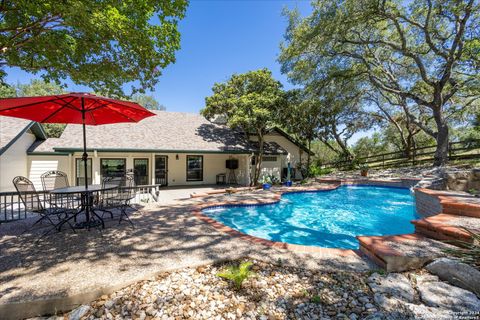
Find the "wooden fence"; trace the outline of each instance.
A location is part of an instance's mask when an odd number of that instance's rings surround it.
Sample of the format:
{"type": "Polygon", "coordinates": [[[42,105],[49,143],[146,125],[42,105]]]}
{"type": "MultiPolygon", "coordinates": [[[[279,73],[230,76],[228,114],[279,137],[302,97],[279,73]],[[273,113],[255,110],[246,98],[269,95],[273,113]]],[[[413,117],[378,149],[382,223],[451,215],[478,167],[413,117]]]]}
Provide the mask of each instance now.
{"type": "MultiPolygon", "coordinates": [[[[353,160],[349,159],[345,159],[334,162],[326,163],[322,167],[327,169],[334,168],[342,170],[353,169],[354,164],[366,165],[370,168],[383,168],[409,166],[433,162],[436,146],[432,145],[430,146],[420,147],[412,150],[410,157],[407,156],[404,151],[399,151],[373,155],[365,157],[358,157],[353,160]]],[[[454,142],[449,143],[448,160],[465,160],[480,159],[480,139],[472,139],[470,140],[454,142]]]]}

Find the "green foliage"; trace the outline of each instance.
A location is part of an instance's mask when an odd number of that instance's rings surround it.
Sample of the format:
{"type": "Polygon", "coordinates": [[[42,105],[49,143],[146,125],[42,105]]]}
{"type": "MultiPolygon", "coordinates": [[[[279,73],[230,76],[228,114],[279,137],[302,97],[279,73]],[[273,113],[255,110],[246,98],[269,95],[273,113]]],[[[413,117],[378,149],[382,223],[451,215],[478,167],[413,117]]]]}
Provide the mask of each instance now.
{"type": "Polygon", "coordinates": [[[312,164],[310,167],[310,175],[314,177],[316,177],[329,174],[333,172],[334,170],[332,169],[322,168],[316,165],[317,164],[312,164]]]}
{"type": "Polygon", "coordinates": [[[66,126],[66,124],[46,123],[42,124],[42,125],[48,137],[53,138],[59,138],[63,132],[66,126]]]}
{"type": "MultiPolygon", "coordinates": [[[[313,164],[320,166],[327,163],[331,163],[335,161],[339,160],[339,154],[331,149],[331,148],[324,143],[318,140],[312,141],[311,149],[314,154],[313,160],[313,164]]],[[[339,149],[335,141],[328,141],[329,145],[333,145],[335,149],[339,149]]]]}
{"type": "Polygon", "coordinates": [[[271,72],[266,68],[241,74],[234,74],[226,83],[216,83],[212,89],[213,95],[206,98],[206,107],[200,111],[205,117],[210,118],[217,116],[224,116],[229,126],[233,128],[241,128],[244,132],[253,134],[264,133],[276,125],[275,118],[276,114],[280,111],[280,107],[284,105],[284,95],[281,89],[282,85],[277,80],[273,79],[271,72]]]}
{"type": "MultiPolygon", "coordinates": [[[[302,19],[298,11],[286,12],[289,22],[279,60],[282,64],[282,70],[296,84],[307,86],[322,87],[332,79],[348,80],[350,86],[361,88],[362,95],[372,91],[383,93],[387,98],[387,104],[405,115],[409,121],[435,139],[438,145],[435,157],[435,165],[445,164],[449,137],[449,127],[453,126],[456,116],[476,107],[479,96],[478,86],[480,82],[480,54],[478,38],[478,26],[480,22],[480,5],[479,1],[467,0],[454,2],[441,0],[428,1],[422,0],[413,2],[358,0],[334,1],[320,0],[312,2],[312,14],[302,19]]],[[[349,90],[336,90],[343,93],[349,90]]]]}
{"type": "Polygon", "coordinates": [[[161,110],[165,112],[166,108],[165,106],[160,104],[153,96],[139,93],[137,93],[132,96],[130,100],[135,102],[148,109],[153,110],[161,110]]]}
{"type": "Polygon", "coordinates": [[[460,247],[457,248],[449,249],[445,250],[446,253],[461,260],[461,261],[474,267],[480,270],[480,233],[476,233],[469,230],[470,229],[462,228],[471,236],[473,240],[471,243],[466,241],[456,240],[458,241],[452,241],[452,243],[460,247]]]}
{"type": "Polygon", "coordinates": [[[271,72],[266,68],[241,74],[234,74],[225,83],[217,83],[212,87],[213,95],[206,98],[206,106],[201,110],[201,114],[210,119],[219,116],[224,117],[231,128],[241,129],[247,136],[253,134],[258,138],[259,150],[256,163],[255,175],[253,178],[253,184],[257,184],[259,178],[262,159],[263,154],[264,136],[267,132],[275,127],[278,114],[282,111],[285,104],[285,99],[281,83],[274,79],[271,72]]]}
{"type": "Polygon", "coordinates": [[[226,268],[221,272],[216,275],[220,277],[232,281],[235,287],[235,289],[240,290],[244,281],[250,277],[254,276],[256,274],[250,269],[253,263],[248,261],[239,264],[238,266],[230,266],[226,268]]]}
{"type": "MultiPolygon", "coordinates": [[[[37,79],[33,79],[29,84],[20,84],[20,83],[13,85],[0,85],[0,98],[14,97],[35,96],[39,96],[61,94],[65,93],[64,89],[60,86],[54,83],[49,83],[42,80],[37,79]]],[[[52,137],[56,138],[60,137],[62,133],[66,126],[65,124],[49,124],[42,124],[48,137],[52,137]]]]}
{"type": "Polygon", "coordinates": [[[311,299],[310,299],[312,303],[319,304],[323,301],[322,300],[320,296],[318,295],[314,295],[314,297],[313,295],[311,299]]]}
{"type": "MultiPolygon", "coordinates": [[[[0,57],[3,66],[18,67],[28,72],[39,73],[44,79],[59,82],[69,77],[73,82],[92,87],[95,91],[102,90],[112,94],[123,95],[122,86],[131,82],[133,91],[151,89],[158,81],[162,69],[175,61],[175,52],[180,46],[180,37],[177,27],[178,21],[183,18],[188,0],[145,1],[110,1],[76,0],[66,1],[46,0],[38,1],[20,0],[2,2],[2,17],[0,21],[0,57]]],[[[0,78],[4,78],[6,71],[2,70],[0,78]]]]}
{"type": "Polygon", "coordinates": [[[357,140],[356,144],[352,148],[355,157],[366,157],[377,154],[388,152],[390,151],[386,143],[386,142],[378,132],[376,132],[370,137],[363,137],[357,140]]]}

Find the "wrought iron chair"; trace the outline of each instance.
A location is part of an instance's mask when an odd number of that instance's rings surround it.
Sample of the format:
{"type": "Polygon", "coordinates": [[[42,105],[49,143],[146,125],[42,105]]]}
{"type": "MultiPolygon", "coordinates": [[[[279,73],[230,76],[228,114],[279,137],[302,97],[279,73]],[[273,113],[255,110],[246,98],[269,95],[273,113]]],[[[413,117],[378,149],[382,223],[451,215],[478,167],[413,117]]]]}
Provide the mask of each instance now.
{"type": "MultiPolygon", "coordinates": [[[[40,218],[29,228],[24,231],[25,232],[29,231],[36,225],[44,221],[48,221],[52,225],[54,229],[57,229],[59,222],[56,223],[51,217],[56,217],[58,221],[62,221],[60,220],[58,211],[45,208],[34,185],[28,178],[22,176],[18,176],[13,179],[13,183],[25,208],[25,210],[31,212],[39,214],[40,218]]],[[[49,229],[44,235],[51,231],[49,229]]],[[[74,228],[69,224],[72,229],[74,228]]]]}
{"type": "MultiPolygon", "coordinates": [[[[102,181],[102,187],[103,191],[100,194],[97,205],[97,209],[105,213],[109,213],[112,219],[113,217],[113,212],[108,209],[115,209],[108,206],[107,199],[111,198],[115,198],[119,192],[121,187],[125,186],[125,182],[126,176],[122,176],[120,177],[105,177],[102,181]],[[105,185],[115,185],[114,189],[105,190],[105,185]]],[[[103,213],[102,216],[103,218],[103,213]]]]}
{"type": "MultiPolygon", "coordinates": [[[[135,198],[135,192],[134,188],[135,186],[133,177],[131,175],[127,175],[124,177],[122,177],[124,183],[117,189],[117,193],[114,195],[110,195],[101,201],[103,202],[104,209],[120,209],[119,225],[123,220],[127,220],[132,226],[134,226],[128,215],[127,210],[130,206],[130,201],[135,198]]],[[[107,182],[108,185],[112,183],[107,182]]],[[[110,210],[111,215],[113,215],[110,210]]]]}
{"type": "MultiPolygon", "coordinates": [[[[44,191],[49,192],[55,189],[69,187],[69,183],[67,174],[61,171],[56,170],[52,170],[46,172],[41,175],[41,179],[42,185],[44,191]]],[[[80,199],[76,196],[72,195],[60,194],[55,195],[51,194],[48,199],[49,199],[50,206],[66,213],[71,211],[80,207],[80,199]]]]}
{"type": "Polygon", "coordinates": [[[53,171],[48,171],[42,174],[41,176],[41,180],[44,191],[50,191],[54,189],[60,188],[69,187],[68,177],[66,173],[62,172],[63,171],[51,170],[53,171]]]}

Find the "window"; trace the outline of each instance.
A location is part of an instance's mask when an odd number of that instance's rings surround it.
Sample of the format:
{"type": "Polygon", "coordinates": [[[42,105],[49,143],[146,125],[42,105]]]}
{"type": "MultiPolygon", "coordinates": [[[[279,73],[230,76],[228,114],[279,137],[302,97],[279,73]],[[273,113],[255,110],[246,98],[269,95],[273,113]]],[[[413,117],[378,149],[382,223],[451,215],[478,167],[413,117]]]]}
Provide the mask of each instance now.
{"type": "MultiPolygon", "coordinates": [[[[77,186],[81,186],[85,185],[85,179],[84,181],[85,176],[84,171],[84,164],[81,158],[76,158],[75,161],[75,168],[76,176],[75,181],[77,186]]],[[[88,179],[87,181],[89,185],[92,184],[92,159],[88,157],[87,162],[87,167],[88,179]]]]}
{"type": "MultiPolygon", "coordinates": [[[[277,161],[277,157],[275,156],[263,156],[262,158],[262,162],[275,162],[277,161]]],[[[255,156],[251,158],[251,164],[253,167],[256,163],[257,156],[255,156]]]]}
{"type": "Polygon", "coordinates": [[[121,177],[125,175],[126,173],[126,159],[100,159],[101,175],[102,179],[106,177],[121,177]]]}
{"type": "Polygon", "coordinates": [[[262,159],[262,161],[269,162],[275,162],[277,161],[277,157],[275,156],[263,156],[262,159]]]}
{"type": "Polygon", "coordinates": [[[134,177],[135,185],[149,185],[149,162],[147,158],[142,158],[144,159],[134,159],[134,177]]]}
{"type": "Polygon", "coordinates": [[[203,179],[203,156],[189,155],[188,154],[186,158],[187,164],[187,181],[202,181],[203,179]]]}

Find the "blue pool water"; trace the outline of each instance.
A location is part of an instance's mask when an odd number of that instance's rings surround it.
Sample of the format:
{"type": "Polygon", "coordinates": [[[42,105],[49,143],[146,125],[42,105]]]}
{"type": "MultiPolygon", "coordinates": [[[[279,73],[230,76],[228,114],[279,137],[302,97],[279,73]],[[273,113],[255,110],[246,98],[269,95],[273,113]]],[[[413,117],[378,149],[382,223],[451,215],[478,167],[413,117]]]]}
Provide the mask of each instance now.
{"type": "Polygon", "coordinates": [[[283,195],[281,201],[275,204],[255,206],[232,206],[208,208],[202,211],[210,217],[230,227],[250,235],[270,240],[295,244],[335,248],[358,248],[357,235],[385,235],[407,233],[413,232],[414,228],[410,220],[417,218],[415,208],[414,198],[409,189],[366,186],[343,186],[335,190],[314,192],[291,193],[283,195]]]}

